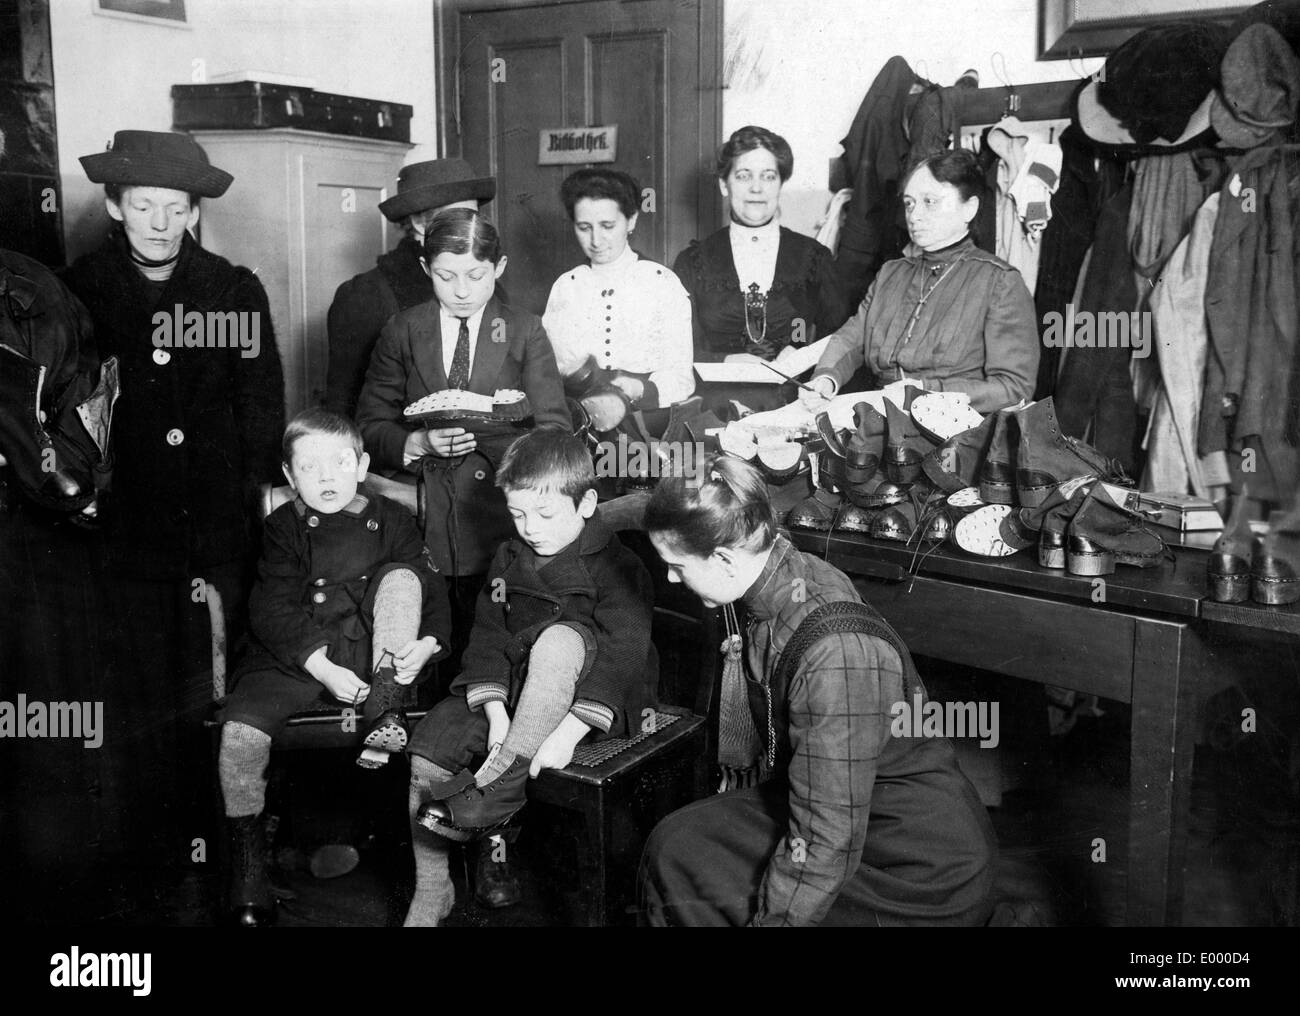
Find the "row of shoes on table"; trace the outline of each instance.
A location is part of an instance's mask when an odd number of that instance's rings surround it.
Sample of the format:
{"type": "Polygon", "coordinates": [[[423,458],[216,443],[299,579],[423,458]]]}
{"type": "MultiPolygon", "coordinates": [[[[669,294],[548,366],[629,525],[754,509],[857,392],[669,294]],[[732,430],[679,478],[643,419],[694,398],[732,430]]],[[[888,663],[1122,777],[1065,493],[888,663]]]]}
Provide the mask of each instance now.
{"type": "Polygon", "coordinates": [[[1267,605],[1286,605],[1300,601],[1300,496],[1289,509],[1273,513],[1263,531],[1257,533],[1249,520],[1248,485],[1237,499],[1227,525],[1211,551],[1207,565],[1209,598],[1217,602],[1238,603],[1250,600],[1267,605]]]}
{"type": "Polygon", "coordinates": [[[1121,466],[1085,443],[1061,433],[1051,397],[999,411],[983,418],[945,393],[927,393],[909,385],[900,404],[886,400],[884,416],[864,401],[854,408],[854,430],[838,433],[823,413],[817,427],[826,449],[821,456],[817,491],[790,511],[786,523],[793,528],[865,534],[877,539],[937,544],[950,539],[969,554],[1001,558],[1037,545],[1040,565],[1086,576],[1111,574],[1117,564],[1153,568],[1171,555],[1164,542],[1123,496],[1115,497],[1107,485],[1132,486],[1121,466]]]}

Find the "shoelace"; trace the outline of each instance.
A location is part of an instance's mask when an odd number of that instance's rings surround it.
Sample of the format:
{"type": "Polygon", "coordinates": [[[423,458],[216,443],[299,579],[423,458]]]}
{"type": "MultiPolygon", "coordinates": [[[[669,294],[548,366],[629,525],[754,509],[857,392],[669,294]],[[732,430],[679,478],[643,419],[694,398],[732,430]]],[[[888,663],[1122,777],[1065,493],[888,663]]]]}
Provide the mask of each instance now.
{"type": "MultiPolygon", "coordinates": [[[[942,509],[946,499],[940,490],[931,490],[926,496],[923,504],[917,509],[918,519],[916,527],[908,542],[914,537],[917,541],[908,570],[910,577],[907,592],[911,592],[915,579],[926,559],[940,547],[942,541],[934,541],[928,549],[921,553],[921,549],[924,542],[924,534],[930,522],[942,509]]],[[[913,496],[913,492],[909,490],[909,496],[913,496]]]]}

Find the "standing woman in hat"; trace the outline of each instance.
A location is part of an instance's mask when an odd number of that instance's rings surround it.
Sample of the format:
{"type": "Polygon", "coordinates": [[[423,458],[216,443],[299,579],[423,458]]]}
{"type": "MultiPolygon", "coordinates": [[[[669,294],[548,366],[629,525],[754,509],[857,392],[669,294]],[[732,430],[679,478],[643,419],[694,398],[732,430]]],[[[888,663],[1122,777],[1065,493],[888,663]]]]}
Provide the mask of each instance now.
{"type": "Polygon", "coordinates": [[[195,800],[194,788],[171,783],[173,772],[186,773],[181,748],[203,749],[197,720],[211,692],[186,680],[211,666],[206,581],[219,590],[229,616],[237,618],[242,607],[251,548],[250,521],[261,483],[277,478],[284,417],[283,374],[265,291],[254,273],[200,247],[191,234],[199,219],[199,199],[223,195],[234,178],[210,164],[202,148],[186,134],[119,130],[110,150],[80,159],[90,181],[105,184],[107,210],[116,226],[102,247],[74,262],[64,279],[89,310],[101,354],[120,359],[121,387],[113,433],[114,479],[106,507],[110,590],[115,607],[116,700],[106,711],[106,750],[121,749],[125,822],[136,831],[164,822],[154,842],[168,859],[189,858],[193,820],[180,831],[165,826],[168,808],[174,821],[179,800],[195,800]]]}
{"type": "Polygon", "coordinates": [[[385,322],[396,313],[434,298],[432,283],[420,263],[426,231],[434,216],[453,207],[476,210],[493,199],[497,185],[492,177],[477,177],[468,162],[460,159],[440,159],[411,164],[400,170],[397,194],[380,203],[379,209],[388,220],[401,225],[405,234],[394,249],[378,258],[375,267],[339,285],[327,317],[329,348],[325,407],[353,417],[373,349],[385,322]]]}

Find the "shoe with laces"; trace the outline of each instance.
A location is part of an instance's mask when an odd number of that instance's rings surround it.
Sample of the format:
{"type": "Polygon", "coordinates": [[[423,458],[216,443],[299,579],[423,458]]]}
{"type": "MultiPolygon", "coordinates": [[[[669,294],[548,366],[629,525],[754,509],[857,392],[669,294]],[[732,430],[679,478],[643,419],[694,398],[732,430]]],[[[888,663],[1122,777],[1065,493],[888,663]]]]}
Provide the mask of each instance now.
{"type": "Polygon", "coordinates": [[[1013,412],[1018,435],[1015,462],[1016,495],[1019,505],[1033,507],[1039,506],[1053,491],[1068,481],[1080,479],[1098,479],[1124,486],[1132,485],[1120,464],[1083,442],[1063,434],[1055,414],[1053,400],[1050,396],[1013,412]]]}
{"type": "Polygon", "coordinates": [[[1088,486],[1078,510],[1069,523],[1066,542],[1067,568],[1072,575],[1097,576],[1113,573],[1116,564],[1146,568],[1158,566],[1168,555],[1168,549],[1161,538],[1146,525],[1141,515],[1116,504],[1100,482],[1088,486]]]}
{"type": "Polygon", "coordinates": [[[470,786],[444,799],[426,801],[417,812],[417,821],[426,828],[447,838],[464,842],[505,827],[526,802],[525,794],[531,760],[518,755],[499,777],[482,787],[470,786]]]}
{"type": "Polygon", "coordinates": [[[477,860],[475,872],[475,899],[483,906],[490,909],[501,909],[518,904],[522,897],[520,881],[511,868],[509,858],[510,849],[503,837],[491,836],[482,838],[477,845],[477,860]]]}
{"type": "Polygon", "coordinates": [[[409,740],[409,728],[400,703],[404,690],[397,682],[393,654],[385,651],[379,660],[372,675],[371,690],[363,709],[363,715],[368,721],[362,738],[363,750],[357,760],[357,765],[368,769],[379,768],[387,762],[390,755],[404,751],[409,740]]]}

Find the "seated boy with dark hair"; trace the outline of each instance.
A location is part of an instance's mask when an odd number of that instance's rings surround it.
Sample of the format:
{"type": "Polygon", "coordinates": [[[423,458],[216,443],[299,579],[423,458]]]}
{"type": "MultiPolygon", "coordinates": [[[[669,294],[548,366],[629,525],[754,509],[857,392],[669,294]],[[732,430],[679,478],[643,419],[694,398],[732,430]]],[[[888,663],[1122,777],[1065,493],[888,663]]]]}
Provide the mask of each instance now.
{"type": "Polygon", "coordinates": [[[478,898],[491,907],[515,902],[519,892],[488,836],[504,827],[524,803],[527,779],[544,769],[568,766],[577,743],[594,730],[599,738],[635,736],[655,704],[659,662],[650,638],[654,592],[647,569],[604,523],[597,510],[593,463],[581,440],[557,429],[537,429],[513,441],[495,474],[519,535],[499,547],[477,602],[475,621],[452,692],[421,721],[412,736],[410,809],[417,884],[406,926],[436,925],[451,911],[455,894],[448,872],[448,840],[480,840],[478,898]],[[488,758],[476,772],[465,768],[486,753],[488,758]]]}
{"type": "Polygon", "coordinates": [[[271,743],[292,714],[323,705],[323,691],[347,706],[363,704],[363,751],[357,763],[373,769],[407,746],[408,733],[400,705],[402,686],[411,685],[428,662],[444,657],[451,622],[445,584],[430,560],[410,511],[385,497],[358,493],[369,464],[358,428],[343,416],[322,410],[307,410],[290,421],[283,438],[283,470],[297,496],[266,518],[258,579],[249,600],[251,641],[223,709],[219,773],[231,841],[230,904],[239,924],[256,925],[270,918],[272,901],[261,820],[271,743]]]}

